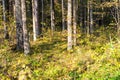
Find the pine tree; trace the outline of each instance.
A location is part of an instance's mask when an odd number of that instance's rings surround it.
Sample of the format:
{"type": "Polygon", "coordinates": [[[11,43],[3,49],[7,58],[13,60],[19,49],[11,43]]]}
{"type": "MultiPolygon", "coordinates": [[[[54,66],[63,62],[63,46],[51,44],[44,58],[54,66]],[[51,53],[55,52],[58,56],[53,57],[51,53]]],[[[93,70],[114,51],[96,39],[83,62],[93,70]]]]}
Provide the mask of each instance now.
{"type": "Polygon", "coordinates": [[[23,26],[22,24],[23,30],[23,34],[24,48],[24,53],[26,54],[30,53],[30,45],[29,41],[27,28],[26,21],[26,7],[25,0],[21,0],[21,4],[22,16],[22,20],[23,26]]]}
{"type": "Polygon", "coordinates": [[[22,19],[21,6],[21,0],[15,0],[15,11],[16,25],[16,33],[17,43],[17,47],[16,45],[17,50],[23,50],[23,32],[22,23],[22,19]]]}
{"type": "Polygon", "coordinates": [[[67,24],[68,36],[68,43],[67,46],[68,44],[67,49],[68,50],[72,49],[72,1],[70,0],[68,0],[68,6],[67,19],[67,24]]]}
{"type": "Polygon", "coordinates": [[[38,7],[39,9],[38,5],[38,1],[40,0],[32,0],[32,7],[33,21],[33,39],[35,42],[38,36],[39,38],[40,32],[40,27],[39,18],[39,14],[38,7]]]}

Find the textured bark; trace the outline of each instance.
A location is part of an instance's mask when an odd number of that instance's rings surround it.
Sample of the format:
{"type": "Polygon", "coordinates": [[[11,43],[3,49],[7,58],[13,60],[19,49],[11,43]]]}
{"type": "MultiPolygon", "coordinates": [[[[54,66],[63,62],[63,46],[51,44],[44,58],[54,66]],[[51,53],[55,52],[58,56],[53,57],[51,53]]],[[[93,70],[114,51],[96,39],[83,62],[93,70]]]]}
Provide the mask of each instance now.
{"type": "Polygon", "coordinates": [[[89,2],[91,1],[88,0],[87,5],[87,35],[91,34],[89,33],[90,29],[90,15],[89,17],[90,11],[90,3],[89,2]]]}
{"type": "Polygon", "coordinates": [[[67,50],[73,49],[72,48],[72,19],[71,21],[72,15],[72,1],[70,0],[68,0],[68,6],[67,19],[67,24],[68,36],[68,43],[67,50]]]}
{"type": "MultiPolygon", "coordinates": [[[[26,16],[31,19],[32,17],[32,0],[29,0],[29,4],[27,1],[26,6],[26,13],[27,15],[26,16]]],[[[31,20],[30,19],[30,21],[31,21],[31,20]]]]}
{"type": "Polygon", "coordinates": [[[86,30],[87,26],[87,16],[86,18],[87,14],[87,7],[86,9],[87,3],[86,2],[88,1],[84,0],[86,1],[82,0],[81,0],[82,6],[81,5],[82,13],[82,23],[83,33],[86,34],[87,32],[87,28],[86,30]]]}
{"type": "Polygon", "coordinates": [[[4,26],[4,37],[5,39],[9,39],[8,26],[7,22],[8,24],[8,15],[7,15],[9,12],[8,4],[9,6],[8,2],[9,4],[9,0],[2,0],[3,10],[3,14],[4,26]]]}
{"type": "Polygon", "coordinates": [[[64,8],[64,0],[62,0],[62,30],[65,30],[65,21],[64,8]]]}
{"type": "Polygon", "coordinates": [[[93,32],[93,10],[92,5],[92,1],[90,1],[90,34],[94,33],[93,32]]]}
{"type": "Polygon", "coordinates": [[[82,3],[81,9],[80,7],[82,14],[81,12],[81,16],[82,20],[81,18],[82,24],[82,32],[85,33],[86,33],[85,28],[86,27],[84,23],[85,23],[85,20],[84,15],[85,17],[84,10],[85,8],[82,3]]]}
{"type": "Polygon", "coordinates": [[[120,36],[120,0],[118,0],[118,4],[117,11],[117,20],[118,18],[117,27],[117,31],[120,36]]]}
{"type": "Polygon", "coordinates": [[[51,29],[52,33],[51,33],[53,37],[54,29],[55,29],[54,18],[54,0],[51,0],[51,7],[50,5],[51,9],[51,29]]]}
{"type": "Polygon", "coordinates": [[[76,0],[73,0],[73,45],[76,46],[76,26],[77,28],[76,15],[77,15],[76,12],[77,9],[76,0]]]}
{"type": "Polygon", "coordinates": [[[87,17],[87,35],[89,35],[93,33],[93,15],[92,4],[92,0],[88,0],[87,9],[88,10],[87,17]]]}
{"type": "Polygon", "coordinates": [[[30,53],[30,45],[29,41],[27,28],[26,21],[26,7],[25,0],[21,0],[21,4],[22,14],[22,20],[23,26],[22,24],[23,28],[23,33],[24,47],[24,53],[26,54],[30,53]]]}
{"type": "Polygon", "coordinates": [[[39,38],[40,32],[40,28],[39,17],[38,4],[38,0],[32,0],[32,5],[33,19],[33,39],[35,42],[38,36],[39,38]]]}
{"type": "Polygon", "coordinates": [[[14,16],[14,8],[13,10],[14,6],[14,0],[11,0],[7,1],[9,4],[8,8],[9,6],[9,14],[10,16],[14,16]]]}
{"type": "MultiPolygon", "coordinates": [[[[104,18],[103,20],[104,16],[104,7],[102,7],[102,18],[100,27],[101,25],[104,26],[104,18]]],[[[101,3],[105,2],[103,1],[105,0],[101,0],[101,3]]]]}
{"type": "Polygon", "coordinates": [[[42,8],[42,29],[44,26],[44,0],[41,0],[42,8]]]}
{"type": "Polygon", "coordinates": [[[23,50],[23,32],[22,23],[22,19],[21,6],[21,1],[19,0],[15,0],[15,11],[16,25],[16,33],[17,43],[17,47],[16,45],[17,50],[23,50]]]}

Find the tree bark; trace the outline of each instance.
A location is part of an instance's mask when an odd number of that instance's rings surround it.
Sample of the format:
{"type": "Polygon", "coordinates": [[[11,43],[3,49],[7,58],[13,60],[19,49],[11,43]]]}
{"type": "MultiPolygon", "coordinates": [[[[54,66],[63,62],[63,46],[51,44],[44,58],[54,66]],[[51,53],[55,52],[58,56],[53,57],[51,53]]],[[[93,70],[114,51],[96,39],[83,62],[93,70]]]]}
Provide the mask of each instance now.
{"type": "Polygon", "coordinates": [[[91,1],[88,0],[87,3],[87,36],[89,36],[90,32],[89,33],[90,29],[90,3],[89,2],[91,1]]]}
{"type": "Polygon", "coordinates": [[[26,54],[30,53],[30,45],[29,41],[27,28],[26,21],[26,7],[25,0],[21,0],[21,4],[22,14],[22,20],[23,26],[22,24],[23,28],[23,33],[24,47],[24,53],[26,54]]]}
{"type": "Polygon", "coordinates": [[[90,34],[94,33],[93,32],[93,10],[92,5],[92,1],[90,1],[90,34]]]}
{"type": "Polygon", "coordinates": [[[118,4],[117,13],[117,17],[118,21],[117,24],[117,28],[118,32],[117,30],[118,34],[120,34],[120,0],[118,0],[118,4]]]}
{"type": "Polygon", "coordinates": [[[16,33],[17,43],[17,47],[16,45],[17,50],[23,50],[23,32],[22,23],[22,19],[21,6],[21,1],[19,0],[15,0],[15,11],[16,25],[16,33]]]}
{"type": "Polygon", "coordinates": [[[33,20],[33,40],[36,41],[37,40],[37,36],[38,38],[40,34],[40,27],[39,18],[38,5],[38,0],[32,0],[32,6],[33,20]]]}
{"type": "MultiPolygon", "coordinates": [[[[104,26],[104,18],[103,20],[104,16],[104,7],[102,7],[102,14],[101,18],[102,16],[101,25],[104,26]]],[[[101,0],[101,5],[104,1],[105,0],[101,0]]]]}
{"type": "Polygon", "coordinates": [[[87,14],[87,6],[86,8],[87,4],[86,2],[88,1],[84,0],[86,1],[81,0],[82,4],[82,21],[83,33],[86,34],[87,32],[87,16],[86,18],[87,14]]]}
{"type": "Polygon", "coordinates": [[[44,26],[44,0],[41,0],[42,6],[42,29],[44,26]]]}
{"type": "Polygon", "coordinates": [[[68,43],[67,50],[71,50],[72,48],[72,19],[71,21],[72,15],[72,1],[70,0],[68,0],[68,6],[67,19],[67,24],[68,36],[68,43]]]}
{"type": "Polygon", "coordinates": [[[7,22],[8,24],[8,15],[7,15],[9,10],[8,9],[10,8],[7,8],[9,1],[10,0],[2,0],[3,10],[3,15],[4,27],[4,37],[5,39],[9,39],[8,27],[7,22]]]}
{"type": "Polygon", "coordinates": [[[66,30],[65,29],[65,21],[64,8],[64,0],[62,0],[62,31],[66,30]]]}
{"type": "Polygon", "coordinates": [[[51,33],[53,37],[53,35],[55,26],[54,19],[54,0],[51,0],[51,29],[52,33],[51,33]]]}
{"type": "Polygon", "coordinates": [[[77,25],[76,20],[76,14],[77,16],[76,11],[77,6],[76,8],[77,4],[76,6],[76,0],[73,0],[73,45],[76,46],[76,29],[77,25]]]}

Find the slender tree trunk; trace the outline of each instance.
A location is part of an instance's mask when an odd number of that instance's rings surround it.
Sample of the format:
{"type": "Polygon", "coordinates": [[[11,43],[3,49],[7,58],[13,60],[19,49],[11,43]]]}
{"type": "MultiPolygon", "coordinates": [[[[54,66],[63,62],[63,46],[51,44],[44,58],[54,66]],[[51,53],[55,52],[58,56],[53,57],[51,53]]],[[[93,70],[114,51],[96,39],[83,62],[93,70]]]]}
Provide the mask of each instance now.
{"type": "MultiPolygon", "coordinates": [[[[104,18],[103,20],[104,14],[104,7],[102,7],[102,18],[101,25],[104,26],[104,18]]],[[[105,1],[103,0],[100,2],[103,3],[105,1]]]]}
{"type": "Polygon", "coordinates": [[[92,5],[92,1],[90,1],[90,34],[94,33],[93,32],[93,10],[92,5]]]}
{"type": "Polygon", "coordinates": [[[65,21],[64,8],[64,0],[62,0],[62,29],[64,32],[65,28],[65,21]]]}
{"type": "Polygon", "coordinates": [[[9,39],[8,28],[8,24],[7,26],[8,21],[8,17],[7,12],[8,14],[7,6],[8,4],[6,3],[10,1],[8,0],[2,0],[3,8],[3,14],[4,26],[4,37],[5,39],[9,39]]]}
{"type": "Polygon", "coordinates": [[[16,19],[16,6],[14,1],[13,6],[13,14],[15,21],[16,19]]]}
{"type": "Polygon", "coordinates": [[[33,39],[35,42],[38,36],[39,38],[40,32],[40,25],[39,27],[40,23],[39,25],[39,19],[38,6],[38,0],[32,0],[32,6],[33,20],[33,39]]]}
{"type": "Polygon", "coordinates": [[[85,2],[82,0],[83,2],[83,29],[86,35],[87,31],[87,16],[86,18],[87,14],[87,6],[86,8],[87,4],[85,0],[85,2]]]}
{"type": "Polygon", "coordinates": [[[29,41],[27,28],[26,21],[26,3],[25,5],[26,1],[25,3],[26,0],[21,0],[21,4],[22,14],[22,20],[23,26],[22,24],[23,28],[23,33],[24,47],[24,53],[26,54],[30,53],[30,45],[29,41]]]}
{"type": "Polygon", "coordinates": [[[76,28],[77,24],[76,19],[76,14],[77,16],[76,11],[77,5],[76,4],[76,0],[73,0],[73,45],[76,46],[76,28]]]}
{"type": "Polygon", "coordinates": [[[90,3],[89,2],[91,1],[88,0],[87,5],[87,35],[91,34],[89,33],[90,29],[90,15],[89,17],[90,13],[90,3]]]}
{"type": "Polygon", "coordinates": [[[17,44],[17,48],[16,46],[17,50],[23,50],[23,32],[22,23],[22,19],[21,6],[21,1],[19,0],[15,0],[15,11],[16,25],[16,32],[17,44]]]}
{"type": "Polygon", "coordinates": [[[26,11],[27,17],[31,19],[32,17],[32,7],[31,3],[32,5],[32,0],[29,0],[29,3],[26,3],[26,8],[27,10],[26,11]]]}
{"type": "Polygon", "coordinates": [[[10,16],[14,16],[14,11],[13,7],[14,3],[14,0],[10,0],[8,1],[9,5],[8,8],[9,6],[9,14],[10,16]]]}
{"type": "MultiPolygon", "coordinates": [[[[81,13],[82,11],[81,15],[82,19],[81,18],[82,24],[82,32],[85,33],[86,33],[85,27],[86,29],[85,22],[85,17],[84,19],[85,13],[85,8],[83,4],[82,4],[80,10],[81,8],[81,13]]],[[[82,3],[82,1],[80,2],[82,3]]]]}
{"type": "Polygon", "coordinates": [[[117,30],[118,34],[120,34],[120,0],[118,0],[118,4],[117,11],[117,17],[118,21],[117,24],[117,28],[118,32],[117,30]]]}
{"type": "Polygon", "coordinates": [[[67,50],[73,49],[72,48],[72,19],[71,21],[72,15],[72,1],[70,0],[68,0],[68,6],[67,19],[67,24],[68,28],[67,26],[68,34],[68,43],[67,50]]]}
{"type": "Polygon", "coordinates": [[[54,0],[51,0],[51,25],[52,37],[54,32],[55,27],[54,20],[54,0]]]}
{"type": "Polygon", "coordinates": [[[44,0],[41,0],[42,6],[42,29],[44,26],[44,0]]]}

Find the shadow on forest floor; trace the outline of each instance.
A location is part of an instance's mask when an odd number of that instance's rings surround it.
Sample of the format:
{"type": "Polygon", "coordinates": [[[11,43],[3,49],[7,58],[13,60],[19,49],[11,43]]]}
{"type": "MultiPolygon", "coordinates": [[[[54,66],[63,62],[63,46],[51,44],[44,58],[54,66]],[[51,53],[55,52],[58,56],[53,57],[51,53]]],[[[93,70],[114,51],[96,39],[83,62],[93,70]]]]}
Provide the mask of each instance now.
{"type": "Polygon", "coordinates": [[[56,52],[60,53],[65,50],[66,50],[66,47],[63,47],[65,44],[66,46],[65,41],[58,40],[48,41],[44,42],[41,40],[42,41],[37,41],[39,42],[31,47],[32,51],[32,54],[41,53],[51,53],[56,52]]]}

